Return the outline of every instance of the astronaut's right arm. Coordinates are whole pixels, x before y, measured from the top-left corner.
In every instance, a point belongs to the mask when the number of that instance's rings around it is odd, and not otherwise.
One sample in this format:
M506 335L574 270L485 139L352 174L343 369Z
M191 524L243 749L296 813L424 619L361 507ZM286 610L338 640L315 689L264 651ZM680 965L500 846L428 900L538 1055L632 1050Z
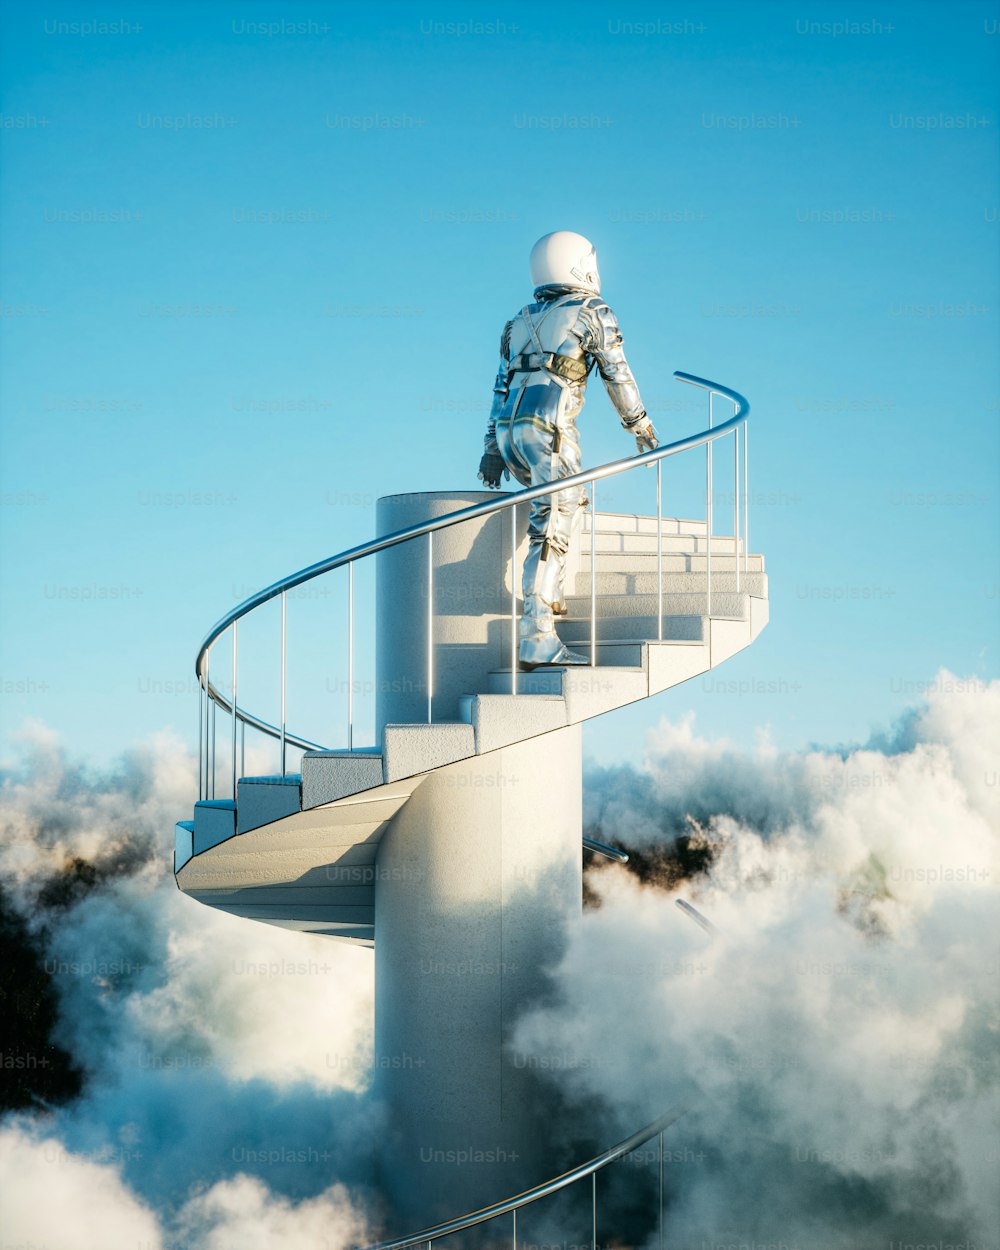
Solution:
M507 322L501 338L500 362L493 390L493 400L484 439L484 452L481 460L478 477L487 486L492 489L500 489L501 477L505 475L509 479L510 475L502 458L496 438L496 422L506 403L509 391L508 384L511 322Z

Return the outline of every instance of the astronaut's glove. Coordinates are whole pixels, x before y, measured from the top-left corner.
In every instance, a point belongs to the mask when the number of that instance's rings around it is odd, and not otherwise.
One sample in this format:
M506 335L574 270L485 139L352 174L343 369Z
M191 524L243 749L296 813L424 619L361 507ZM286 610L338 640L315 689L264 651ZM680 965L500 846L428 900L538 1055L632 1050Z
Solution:
M510 479L510 472L500 454L487 452L482 457L477 477L490 489L501 489L501 476Z
M635 437L638 454L655 449L659 444L655 429L647 416L644 416L628 428Z

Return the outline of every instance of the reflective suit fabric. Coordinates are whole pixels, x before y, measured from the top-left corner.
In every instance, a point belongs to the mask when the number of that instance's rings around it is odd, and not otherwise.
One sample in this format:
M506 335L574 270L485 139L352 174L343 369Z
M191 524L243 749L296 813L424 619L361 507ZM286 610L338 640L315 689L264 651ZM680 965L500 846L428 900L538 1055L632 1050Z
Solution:
M500 453L516 479L525 487L552 482L582 471L581 454L574 416L568 415L568 407L564 402L569 388L529 385L519 388L510 419L501 418L496 424L496 437ZM537 594L550 606L561 599L564 565L578 509L589 502L584 488L572 488L534 501L530 508L528 524L529 550L524 566L522 582L524 592Z
M501 341L501 357L485 444L487 452L498 452L514 477L525 486L552 482L579 472L582 466L576 419L584 404L587 375L595 363L625 429L645 415L639 393L622 348L622 336L613 312L599 296L565 287L542 287L535 292L537 298L505 326ZM528 629L552 630L551 607L562 599L566 555L580 507L588 502L585 489L576 488L534 501L528 520L529 552L524 565L522 583ZM545 367L518 368L525 365L539 365L547 352L579 363L579 379L566 378Z

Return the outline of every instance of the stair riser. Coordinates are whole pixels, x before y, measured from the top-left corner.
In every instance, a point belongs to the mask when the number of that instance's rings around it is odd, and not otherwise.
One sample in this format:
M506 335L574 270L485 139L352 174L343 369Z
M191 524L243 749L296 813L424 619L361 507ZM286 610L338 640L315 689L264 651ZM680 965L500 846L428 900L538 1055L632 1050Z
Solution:
M652 517L602 513L598 511L596 528L598 533L656 533L656 518ZM706 531L706 522L702 519L669 518L663 517L661 521L662 534L697 534L704 535ZM583 532L589 534L591 527L591 516L589 510L585 515L582 527Z
M653 640L657 639L657 621L655 616L630 616L598 619L598 642L602 641L646 639ZM702 641L707 637L706 617L701 616L673 616L663 620L662 635L663 640ZM590 620L561 618L557 626L557 631L561 639L575 650L588 653L590 630Z
M301 810L301 792L300 779L284 782L260 782L241 779L238 783L237 806L238 833L244 833Z
M654 553L658 550L656 534L606 533L599 531L596 536L597 552ZM661 544L663 553L705 553L707 546L705 536L683 535L664 535ZM733 538L717 535L712 540L712 553L733 555ZM581 558L589 558L590 536L586 534L581 537ZM743 545L741 540L736 550L742 555Z
M597 573L597 595L658 594L658 581L656 572L620 573ZM767 595L766 575L758 572L739 575L739 587L735 572L717 572L713 567L712 578L713 598L716 592L748 593L762 597ZM707 594L707 573L680 572L669 574L665 572L663 578L663 594ZM591 577L588 571L577 575L573 591L576 596L590 596Z
M730 617L745 617L749 608L749 594L719 591L713 586L710 614L706 593L664 594L662 602L664 617L696 615L700 614ZM607 618L651 616L655 620L658 607L657 594L618 594L614 595L601 595L596 598L596 617L599 624ZM589 596L567 596L568 620L590 620L591 601Z
M598 552L596 561L598 572L626 572L630 573L649 572L655 574L657 566L656 550L649 552L622 553L618 552ZM678 572L704 573L707 569L707 559L705 553L664 553L662 557L663 573ZM731 549L729 554L713 554L712 561L713 578L717 572L733 572L735 567ZM747 560L747 571L753 573L762 573L765 569L762 555L750 554ZM589 548L585 548L578 562L581 571L586 571L589 575L590 559ZM743 569L743 559L741 555L737 561L742 575Z

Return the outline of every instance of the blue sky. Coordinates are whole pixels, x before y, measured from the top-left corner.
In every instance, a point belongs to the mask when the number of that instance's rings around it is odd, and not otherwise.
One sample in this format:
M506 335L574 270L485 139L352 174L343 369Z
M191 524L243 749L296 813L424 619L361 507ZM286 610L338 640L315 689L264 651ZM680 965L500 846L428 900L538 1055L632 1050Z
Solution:
M995 677L998 635L998 15L990 3L904 3L501 6L242 4L4 5L0 408L3 734L35 715L96 761L167 725L194 741L193 657L201 636L237 600L278 576L371 537L376 496L405 490L473 488L502 324L528 296L527 252L539 234L568 227L593 237L637 380L662 438L679 438L705 423L672 370L701 373L741 390L752 402L751 542L769 561L772 624L751 649L712 675L587 727L587 751L608 762L634 755L645 728L693 708L703 731L747 741L765 725L780 746L859 739L906 707L939 670ZM580 421L587 465L631 451L597 384ZM340 602L333 593L291 603L297 627L338 635Z

